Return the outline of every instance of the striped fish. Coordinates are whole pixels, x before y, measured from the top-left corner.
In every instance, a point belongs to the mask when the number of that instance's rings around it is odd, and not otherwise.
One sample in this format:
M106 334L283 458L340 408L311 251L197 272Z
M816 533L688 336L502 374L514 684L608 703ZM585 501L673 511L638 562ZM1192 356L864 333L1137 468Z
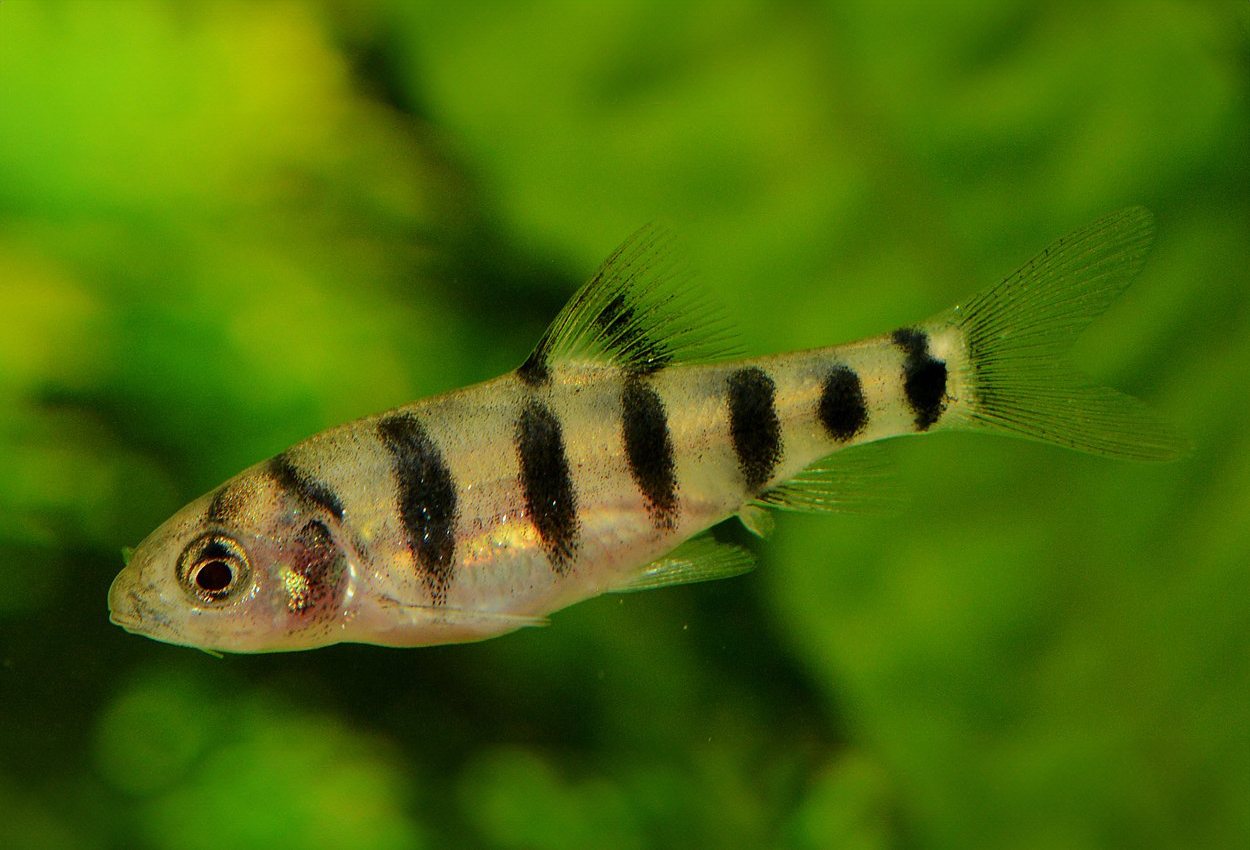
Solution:
M523 365L504 376L326 430L243 472L179 511L140 544L109 590L111 620L132 632L209 650L251 652L305 649L345 641L404 647L477 640L541 622L547 614L594 595L727 577L751 567L751 553L706 534L710 526L735 515L762 534L772 508L822 512L852 508L875 495L871 449L856 448L885 438L955 429L1016 435L1108 457L1165 461L1183 451L1183 441L1134 398L1090 385L1060 359L1076 335L1125 289L1148 253L1154 226L1147 210L1131 207L1056 242L1007 279L925 322L847 345L734 361L725 322L694 291L658 230L643 229L618 249L562 310Z

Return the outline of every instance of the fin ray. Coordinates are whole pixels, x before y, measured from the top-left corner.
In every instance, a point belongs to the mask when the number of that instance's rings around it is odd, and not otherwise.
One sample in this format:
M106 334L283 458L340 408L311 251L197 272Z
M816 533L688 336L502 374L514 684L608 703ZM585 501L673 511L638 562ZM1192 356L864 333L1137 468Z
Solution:
M885 447L878 444L866 444L836 452L817 461L793 477L759 496L752 504L770 508L802 512L875 514L888 512L902 501L892 461Z
M747 531L762 539L769 538L775 529L775 520L766 507L758 502L748 502L738 511L737 517Z
M522 376L543 377L551 363L575 361L614 363L635 374L649 374L670 364L709 362L738 354L735 338L722 309L692 284L692 274L678 257L671 234L653 225L646 225L626 240L575 294L556 317L520 370Z
M436 621L464 625L480 622L489 622L507 624L517 628L526 627L542 627L550 624L547 617L514 614L424 603L406 602L386 595L383 600L399 608L414 611L420 611L429 615Z
M748 550L736 545L715 540L709 533L703 533L685 542L664 556L648 564L625 581L611 588L608 592L631 592L732 577L749 571L755 567L755 556Z
M1153 238L1153 216L1143 207L1131 207L1102 219L1055 242L1012 275L938 317L933 323L956 327L962 332L968 352L965 381L972 389L972 404L955 417L961 427L1005 433L1102 456L1147 461L1172 460L1186 453L1188 442L1138 399L1109 388L1096 386L1061 359L1078 334L1125 290L1144 263Z

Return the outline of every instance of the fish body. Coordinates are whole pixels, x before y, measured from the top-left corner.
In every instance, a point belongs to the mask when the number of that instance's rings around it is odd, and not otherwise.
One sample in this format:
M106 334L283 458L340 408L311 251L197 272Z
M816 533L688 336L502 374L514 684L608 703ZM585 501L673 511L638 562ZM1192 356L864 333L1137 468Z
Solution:
M140 545L109 591L112 619L132 632L215 651L301 650L343 641L412 646L482 639L539 622L550 613L594 595L735 575L751 567L751 553L703 533L735 513L753 530L763 530L768 508L830 512L872 498L875 473L859 445L897 436L951 429L998 431L1115 457L1164 460L1180 452L1182 441L1134 399L1081 382L1058 358L1074 336L1126 286L1144 258L1152 233L1150 213L1134 207L1056 243L1014 275L940 316L859 343L746 359L721 359L729 349L723 326L674 265L660 234L646 229L622 246L572 299L522 366L501 377L331 428L245 471L181 510Z

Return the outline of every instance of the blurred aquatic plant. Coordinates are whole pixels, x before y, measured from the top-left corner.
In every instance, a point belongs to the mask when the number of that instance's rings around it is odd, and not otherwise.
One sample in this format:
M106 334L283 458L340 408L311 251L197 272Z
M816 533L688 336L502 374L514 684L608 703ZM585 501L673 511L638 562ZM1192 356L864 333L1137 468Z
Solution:
M1250 8L1244 3L1061 6L837 3L3 2L0 20L0 564L0 847L379 847L646 847L1242 846L1250 835L1250 756L1245 743L1250 635L1241 592L1250 576L1250 452L1246 276L1250 263ZM310 656L213 660L131 638L106 623L103 598L122 547L224 476L324 426L513 367L572 288L624 234L659 216L686 236L694 263L738 319L751 352L831 343L924 315L1005 272L1054 235L1132 201L1156 209L1159 246L1134 294L1094 330L1082 351L1088 369L1168 410L1198 443L1194 458L1165 470L1124 467L965 437L897 449L915 503L899 518L784 519L757 575L723 584L592 603L561 615L559 627L484 645L405 654L345 647Z
M163 671L140 679L103 713L97 734L96 759L101 776L121 793L131 798L138 832L150 845L191 850L229 846L239 848L389 848L404 850L426 846L418 827L404 811L408 803L398 789L413 787L412 778L401 781L399 764L384 755L381 745L347 729L333 718L319 717L262 693L235 694L186 672Z

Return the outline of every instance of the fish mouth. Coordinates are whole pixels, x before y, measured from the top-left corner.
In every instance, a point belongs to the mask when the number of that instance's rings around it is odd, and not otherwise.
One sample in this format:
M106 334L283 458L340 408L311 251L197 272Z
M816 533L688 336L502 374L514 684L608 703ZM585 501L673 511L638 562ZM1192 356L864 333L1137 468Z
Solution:
M169 618L159 613L151 606L143 601L133 591L127 594L128 604L123 607L112 606L109 615L110 622L121 627L128 633L173 645L189 645L180 632L174 628Z
M132 633L149 634L155 629L170 628L170 619L155 606L145 600L135 588L133 583L120 575L114 580L108 595L109 618L111 622Z
M117 576L112 583L108 595L109 621L132 632L137 627L141 619L139 612L143 602L134 591L131 582L125 580L124 574Z
M141 630L141 622L138 616L130 614L125 614L115 611L110 611L109 616L110 622L123 628L127 631L133 633Z
M114 611L110 611L109 618L110 622L128 629L138 625L138 618L133 618Z

